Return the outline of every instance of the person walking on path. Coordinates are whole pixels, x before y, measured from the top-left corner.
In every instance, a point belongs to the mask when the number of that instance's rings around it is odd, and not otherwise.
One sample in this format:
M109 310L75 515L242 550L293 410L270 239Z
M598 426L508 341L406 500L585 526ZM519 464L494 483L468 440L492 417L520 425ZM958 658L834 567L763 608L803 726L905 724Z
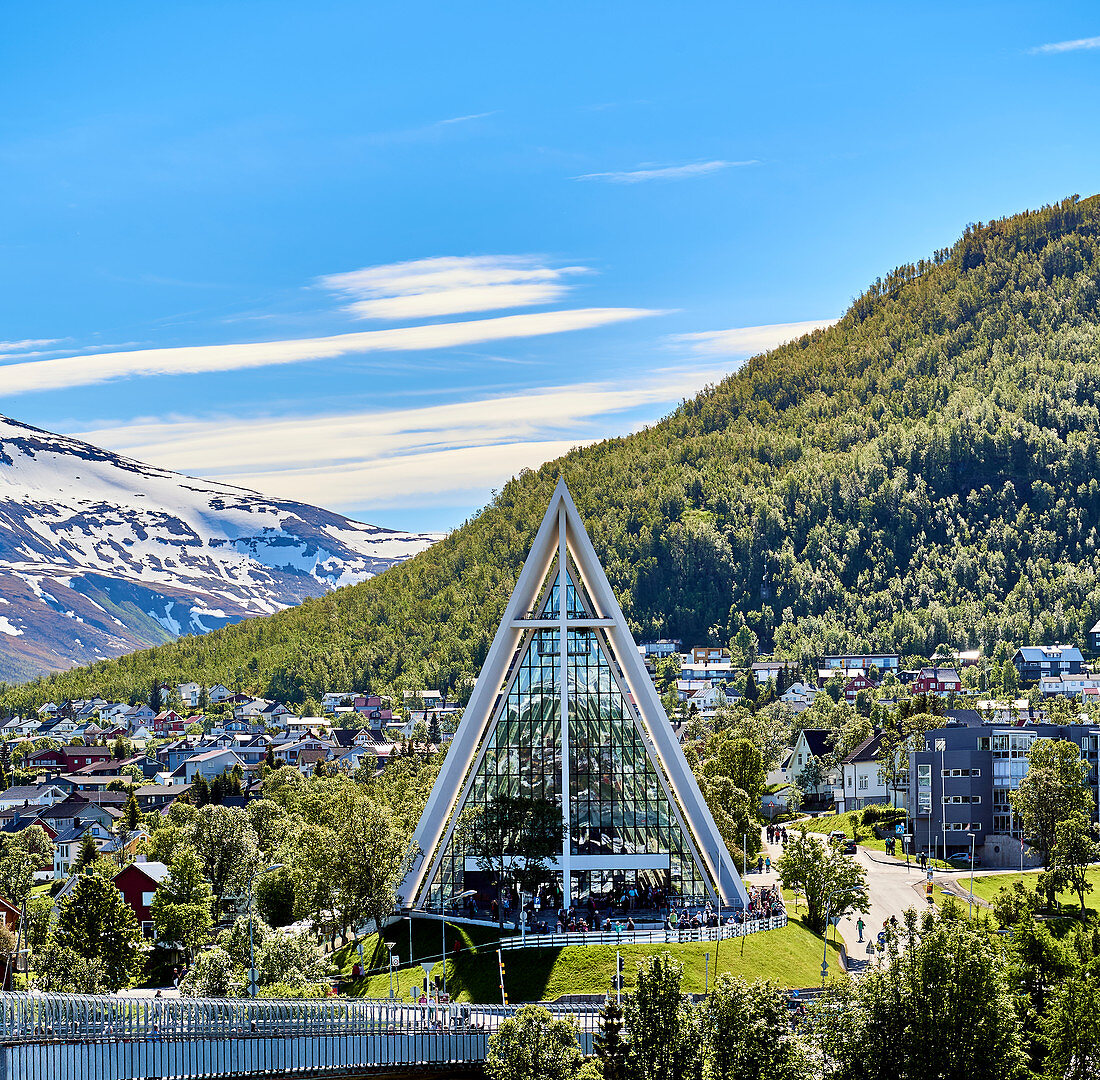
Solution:
M865 924L862 918L857 920L856 926L858 933L858 941L863 943L863 935L865 927Z

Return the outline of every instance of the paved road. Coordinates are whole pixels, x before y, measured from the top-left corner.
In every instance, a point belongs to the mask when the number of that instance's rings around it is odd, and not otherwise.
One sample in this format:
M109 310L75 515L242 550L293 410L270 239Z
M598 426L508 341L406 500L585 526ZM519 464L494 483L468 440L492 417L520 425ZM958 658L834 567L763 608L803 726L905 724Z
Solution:
M871 908L862 918L865 924L864 941L860 942L856 922L861 917L858 913L841 920L839 930L851 960L867 960L866 944L869 937L873 942L884 923L892 916L900 917L908 909L922 910L926 907L925 893L926 873L912 859L908 871L904 859L896 859L860 846L855 858L865 868ZM780 844L767 845L765 833L764 851L771 854L771 871L760 874L749 873L748 884L772 884L778 882L774 864L783 850ZM970 871L935 871L933 876L936 886L960 881L963 892L968 891ZM1012 874L1016 870L980 870L982 875L995 873Z

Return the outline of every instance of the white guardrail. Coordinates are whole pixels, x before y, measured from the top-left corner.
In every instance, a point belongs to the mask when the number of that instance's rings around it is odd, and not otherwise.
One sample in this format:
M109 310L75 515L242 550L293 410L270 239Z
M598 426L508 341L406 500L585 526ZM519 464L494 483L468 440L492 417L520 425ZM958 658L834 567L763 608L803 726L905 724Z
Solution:
M787 915L783 913L770 917L713 927L640 930L536 933L530 932L523 936L516 935L501 939L498 946L502 949L533 948L557 948L571 946L646 944L666 944L715 941L742 937L751 934L781 928L787 924Z

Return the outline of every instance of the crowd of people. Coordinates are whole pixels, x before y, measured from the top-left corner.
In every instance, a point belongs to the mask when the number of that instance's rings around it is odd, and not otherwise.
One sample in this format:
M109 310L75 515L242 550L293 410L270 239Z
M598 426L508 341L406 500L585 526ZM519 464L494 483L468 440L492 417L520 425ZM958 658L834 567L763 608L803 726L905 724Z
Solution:
M778 885L769 886L748 886L749 904L745 911L744 918L748 920L761 919L767 919L784 913L785 907Z
M788 837L786 828L782 826L769 824L766 828L766 833L768 844L780 843L785 847L788 841Z

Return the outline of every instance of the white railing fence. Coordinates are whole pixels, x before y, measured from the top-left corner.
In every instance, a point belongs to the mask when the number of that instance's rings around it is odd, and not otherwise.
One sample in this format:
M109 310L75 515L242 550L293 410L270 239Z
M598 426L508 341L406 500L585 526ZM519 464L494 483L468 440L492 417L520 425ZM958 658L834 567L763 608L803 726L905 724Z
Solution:
M528 933L524 936L512 936L499 940L500 949L537 948L557 948L571 946L650 944L668 944L724 940L783 927L788 923L786 914L782 913L775 916L713 927L670 929L655 929L611 931Z
M402 1032L445 1031L493 1031L519 1007L460 1003L423 1005L376 999L275 1000L127 997L5 992L0 995L0 1041L74 1041L211 1038L243 1036L299 1037L364 1036ZM572 1016L580 1031L595 1031L598 1007L551 1005L543 1005L554 1014Z

